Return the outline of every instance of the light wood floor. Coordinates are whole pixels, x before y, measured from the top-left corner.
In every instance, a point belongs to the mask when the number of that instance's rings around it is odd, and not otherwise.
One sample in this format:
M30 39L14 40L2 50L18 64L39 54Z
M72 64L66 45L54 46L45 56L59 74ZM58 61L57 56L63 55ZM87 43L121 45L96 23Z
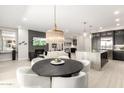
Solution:
M92 88L123 88L124 86L124 61L120 61L110 60L103 68L101 71L96 71L91 69L89 77L89 87Z
M9 88L13 87L11 88L15 87L19 87L18 86L16 78L16 70L18 67L25 66L30 66L30 62L28 61L8 61L4 62L0 62L0 88L7 88L5 87Z
M122 61L116 61L110 60L104 67L101 71L98 71L91 69L89 76L89 87L92 88L120 88L124 87L124 62ZM0 62L0 88L7 87L13 88L14 87L18 87L16 79L16 69L21 66L30 66L30 62L28 61L9 61L7 62Z

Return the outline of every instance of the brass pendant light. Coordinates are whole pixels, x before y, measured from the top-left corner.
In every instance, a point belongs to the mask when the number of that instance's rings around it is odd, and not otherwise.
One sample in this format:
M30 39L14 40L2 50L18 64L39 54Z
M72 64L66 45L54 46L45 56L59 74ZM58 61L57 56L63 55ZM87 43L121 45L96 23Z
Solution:
M54 6L54 29L50 30L49 29L46 33L46 39L47 43L63 43L64 41L64 32L63 31L58 29L56 23L56 6Z

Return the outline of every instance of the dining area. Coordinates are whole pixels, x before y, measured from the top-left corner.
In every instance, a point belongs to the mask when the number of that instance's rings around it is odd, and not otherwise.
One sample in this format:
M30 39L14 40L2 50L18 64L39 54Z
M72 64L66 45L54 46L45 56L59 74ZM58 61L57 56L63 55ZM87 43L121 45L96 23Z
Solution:
M17 68L16 73L17 82L19 86L19 87L24 88L88 88L88 80L90 68L90 61L81 59L72 59L65 55L58 56L53 57L55 53L51 53L53 54L52 58L51 56L43 58L39 57L32 59L31 64L30 66L24 66Z

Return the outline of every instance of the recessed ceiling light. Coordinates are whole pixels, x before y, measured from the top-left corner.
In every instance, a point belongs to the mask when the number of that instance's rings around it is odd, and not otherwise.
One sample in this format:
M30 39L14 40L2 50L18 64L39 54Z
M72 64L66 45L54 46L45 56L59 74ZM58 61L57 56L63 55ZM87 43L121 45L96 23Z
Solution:
M119 11L115 11L114 14L117 15L121 12Z
M27 21L27 17L26 19L24 16L23 21Z
M118 24L117 22L116 26L120 26L119 22Z
M117 22L119 22L121 20L118 18L114 20Z
M99 27L99 29L103 29L103 27Z

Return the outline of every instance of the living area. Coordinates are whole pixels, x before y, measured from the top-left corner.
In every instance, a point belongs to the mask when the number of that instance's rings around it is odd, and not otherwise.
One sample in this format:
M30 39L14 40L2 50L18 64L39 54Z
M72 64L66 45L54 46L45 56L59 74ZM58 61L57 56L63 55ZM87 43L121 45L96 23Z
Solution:
M51 55L50 55L50 51L59 51L57 52L58 54L56 54L54 55L53 53L54 57L56 55L56 56L56 57L64 54L65 55L69 57L70 59L71 57L71 53L73 56L73 52L74 54L76 49L77 44L76 39L72 38L67 39L63 42L65 43L60 44L62 43L59 44L55 43L50 44L52 43L47 43L46 38L46 33L44 32L36 31L28 30L28 34L29 46L28 45L29 49L28 47L29 51L28 49L29 53L29 56L30 62L33 58L38 57L44 58L48 56L53 56ZM58 53L62 53L63 54L60 54ZM76 47L71 47L74 46Z
M3 6L0 6L0 10L1 14L0 19L0 88L4 87L15 88L21 88L19 87L28 88L100 88L106 88L124 87L123 73L124 65L123 61L123 56L124 33L123 20L123 16L124 6L92 6L74 5L70 6L48 5L39 5L35 6L29 5L19 5L15 6L11 5L7 5ZM93 15L92 11L96 12Z

